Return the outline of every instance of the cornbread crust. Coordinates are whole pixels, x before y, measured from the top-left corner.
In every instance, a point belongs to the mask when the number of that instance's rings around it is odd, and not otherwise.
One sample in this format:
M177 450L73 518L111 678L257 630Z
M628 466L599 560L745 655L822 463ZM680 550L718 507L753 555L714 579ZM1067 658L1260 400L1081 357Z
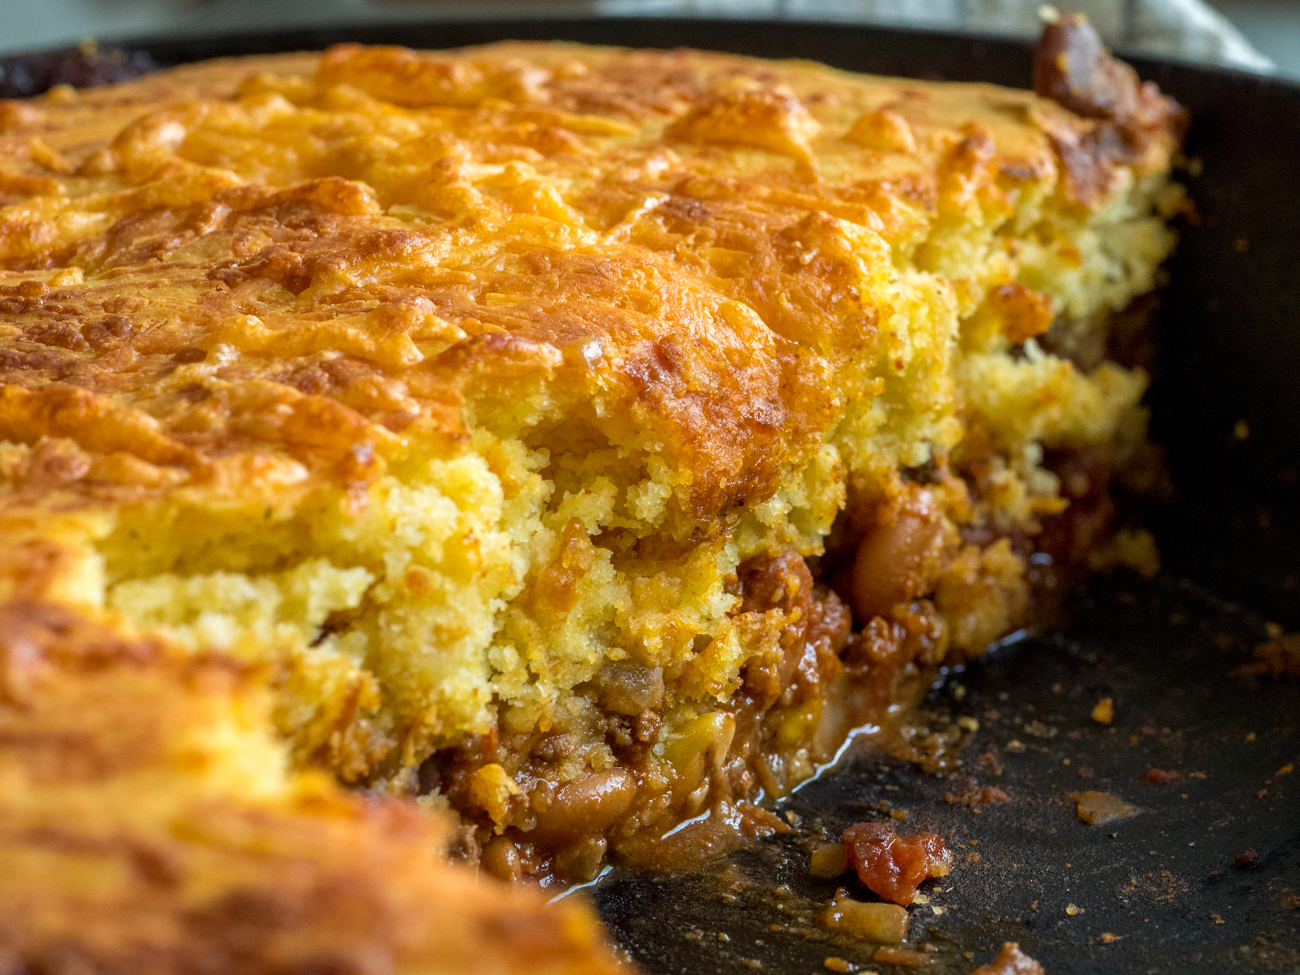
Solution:
M493 873L589 877L611 849L630 862L654 861L670 828L710 807L743 832L779 828L743 802L758 790L777 796L811 774L855 721L886 706L914 668L976 654L1026 618L1033 553L1080 561L1104 544L1107 479L1144 450L1141 371L1047 353L1104 333L1107 317L1152 288L1182 196L1167 174L1183 123L1175 105L1152 95L1139 137L1114 150L1114 119L1081 117L1025 91L854 76L809 63L559 45L507 44L440 54L344 46L314 55L215 61L64 99L6 104L0 112L0 514L0 596L107 614L116 627L268 665L276 693L272 719L298 766L324 767L346 782L447 800L476 831ZM672 841L712 849L727 841L703 826Z
M367 800L343 794L320 772L290 772L284 747L269 734L269 696L257 669L220 656L185 654L154 639L129 640L104 625L61 607L12 601L0 607L0 957L12 971L90 970L104 973L366 971L595 975L620 970L603 947L597 920L573 902L544 909L538 892L475 880L470 869L447 864L445 822L396 800Z

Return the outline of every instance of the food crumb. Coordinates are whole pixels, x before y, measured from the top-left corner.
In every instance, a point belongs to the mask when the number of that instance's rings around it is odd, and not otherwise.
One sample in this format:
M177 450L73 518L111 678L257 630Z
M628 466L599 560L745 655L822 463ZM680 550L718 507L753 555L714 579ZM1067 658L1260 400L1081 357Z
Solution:
M873 960L879 963L903 966L912 966L916 967L929 965L931 960L929 955L925 953L890 947L881 947L874 953Z
M905 908L899 905L872 902L868 903L853 901L842 888L822 915L820 921L822 927L852 937L883 944L898 944L906 939L909 917Z
M1092 710L1091 714L1092 720L1098 723L1108 725L1113 721L1114 715L1113 699L1109 697L1104 697L1099 700Z
M1293 763L1287 763L1277 771L1276 776L1280 776L1290 774L1294 771L1294 767Z
M1123 936L1117 935L1110 932L1103 932L1100 937L1101 944L1111 944L1121 940Z
M1010 801L1010 796L1002 789L992 786L988 786L978 789L972 784L969 790L959 794L949 793L945 794L944 799L946 803L966 806L973 812L979 812L981 807Z
M848 869L849 865L845 852L843 842L821 844L813 849L810 859L809 874L820 879L832 879L841 875Z
M1273 678L1292 677L1300 676L1300 634L1292 633L1282 633L1255 648L1254 655L1255 660L1254 664L1240 669L1245 672L1262 673ZM1253 732L1246 740L1254 741Z
M990 964L976 969L971 975L1044 975L1044 969L1035 960L1021 952L1017 943L1007 941L998 955Z
M1002 767L994 752L990 750L979 757L976 762L977 767L996 776L1002 775Z
M1142 775L1142 781L1152 784L1164 784L1181 780L1181 775L1177 772L1164 770L1157 768L1152 768Z
M1067 798L1076 802L1076 815L1082 823L1092 826L1101 825L1129 818L1140 813L1140 808L1126 802L1112 793L1089 790L1067 794Z
M1067 915L1074 916L1084 913L1085 909L1078 906L1070 902L1065 909Z
M1023 753L1026 747L1020 740L1012 739L1006 743L1005 748L1006 751L1012 753Z
M823 964L826 969L835 972L842 973L846 973L855 971L855 966L846 960L837 956L832 956L825 958Z

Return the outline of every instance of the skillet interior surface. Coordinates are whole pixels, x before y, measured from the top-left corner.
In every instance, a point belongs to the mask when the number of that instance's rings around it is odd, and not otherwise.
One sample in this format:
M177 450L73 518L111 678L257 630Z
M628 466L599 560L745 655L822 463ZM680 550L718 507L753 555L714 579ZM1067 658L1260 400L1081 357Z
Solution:
M1071 599L1066 625L996 651L931 691L923 709L937 738L962 736L944 769L927 772L863 738L836 769L777 807L798 821L797 829L693 874L652 877L610 873L590 892L617 939L647 972L818 972L832 955L865 970L892 971L871 959L870 946L828 941L814 921L836 885L806 876L808 845L856 821L907 812L904 831L936 829L958 850L958 867L913 911L912 940L932 944L933 971L968 972L1013 939L1054 973L1300 971L1300 774L1284 771L1300 762L1300 686L1233 675L1275 626L1300 630L1300 262L1295 244L1300 209L1300 87L1243 73L1130 58L1139 71L1192 110L1187 181L1199 215L1184 224L1156 318L1159 352L1151 395L1154 437L1166 447L1176 493L1146 518L1160 544L1165 570L1152 582L1122 575L1096 580ZM219 56L320 48L344 40L437 48L508 39L553 39L659 47L689 46L773 57L806 57L858 71L947 80L981 80L1028 88L1032 53L1028 43L840 24L613 18L609 19L429 22L124 44L162 66ZM1089 789L1113 792L1144 810L1132 819L1093 828L1079 823L1068 793ZM1010 800L981 808L955 802L987 785L1001 789ZM1090 711L1101 696L1116 702L1112 726L1092 722ZM1162 785L1142 780L1152 767L1178 774ZM1259 853L1250 868L1233 864L1248 847Z

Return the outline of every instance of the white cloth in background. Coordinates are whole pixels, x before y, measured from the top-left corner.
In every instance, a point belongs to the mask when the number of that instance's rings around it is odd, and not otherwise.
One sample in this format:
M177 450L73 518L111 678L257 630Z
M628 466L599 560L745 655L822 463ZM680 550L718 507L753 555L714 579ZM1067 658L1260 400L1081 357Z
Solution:
M1027 37L1036 36L1040 24L1037 12L1042 0L522 0L491 0L471 3L464 0L0 0L4 29L0 34L0 53L75 45L86 37L109 42L153 35L184 36L217 33L253 33L270 30L438 18L609 15L641 15L780 18L887 24ZM1056 0L1059 7L1086 13L1109 45L1127 51L1269 72L1274 65L1243 38L1233 25L1200 0Z
M989 34L1025 37L1036 36L1041 26L1039 11L1043 0L597 0L591 5L599 12L620 15L666 15L768 17L809 20L829 20L938 29L960 29ZM1272 72L1274 63L1255 49L1230 22L1200 0L1064 0L1059 7L1086 14L1108 45L1126 51L1231 66L1259 72Z

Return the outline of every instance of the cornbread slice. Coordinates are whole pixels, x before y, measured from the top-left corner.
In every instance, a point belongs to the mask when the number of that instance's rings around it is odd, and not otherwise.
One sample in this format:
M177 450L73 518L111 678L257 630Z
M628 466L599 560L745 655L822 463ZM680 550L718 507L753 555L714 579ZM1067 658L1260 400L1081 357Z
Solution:
M1180 109L1095 47L1071 45L1067 22L1043 74L1073 106L992 85L924 83L717 54L511 43L439 54L346 45L318 54L227 60L174 69L130 84L0 107L0 599L72 613L125 635L267 667L274 694L270 719L296 767L456 812L466 849L498 877L590 878L608 856L636 865L707 852L780 825L748 799L785 794L831 756L850 728L884 711L915 673L974 655L1034 616L1034 593L1076 564L1154 557L1144 535L1108 542L1111 475L1145 467L1144 373L1103 358L1111 320L1154 284L1183 195L1168 175L1183 123Z
M65 607L14 602L0 606L0 956L8 971L130 973L400 972L433 975L608 975L620 969L603 947L597 919L571 902L545 909L538 891L476 881L468 867L449 865L443 854L448 837L445 822L399 800L369 801L341 793L325 774L288 770L286 749L271 734L267 690L261 669L212 654L187 654L154 638L130 639Z

